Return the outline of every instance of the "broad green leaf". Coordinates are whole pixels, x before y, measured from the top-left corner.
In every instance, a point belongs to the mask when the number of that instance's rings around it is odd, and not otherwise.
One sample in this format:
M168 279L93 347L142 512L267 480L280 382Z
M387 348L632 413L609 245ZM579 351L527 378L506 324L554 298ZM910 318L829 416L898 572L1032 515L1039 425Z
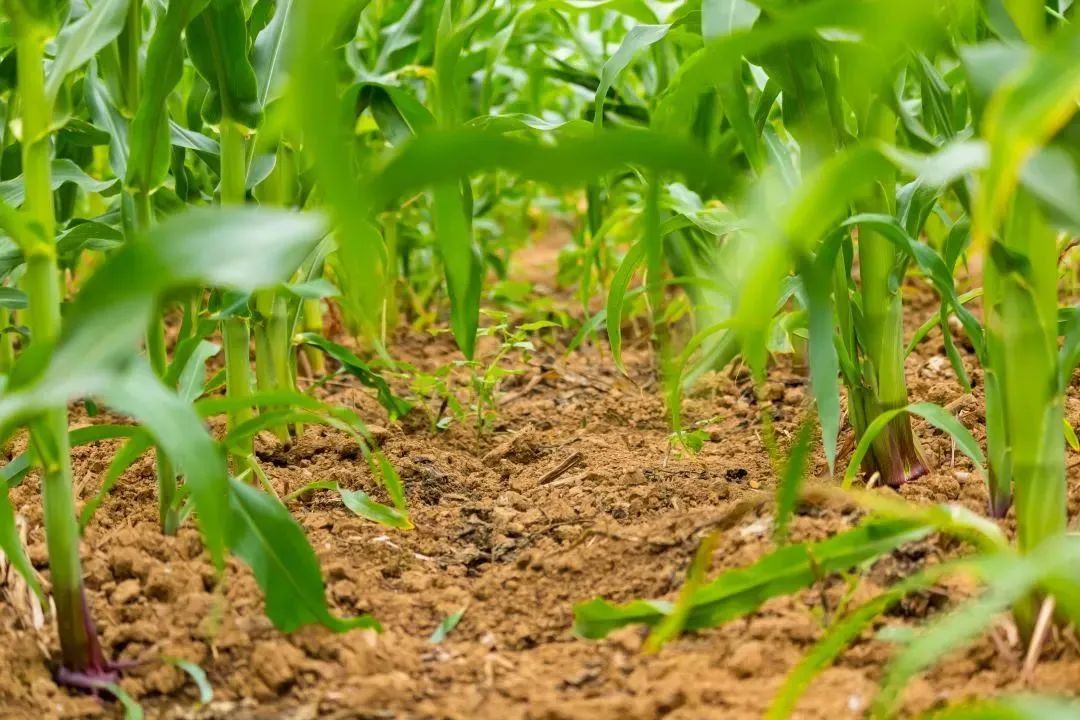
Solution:
M169 115L166 105L169 96L179 81L182 73L184 49L181 39L184 28L206 7L208 0L171 0L159 20L147 47L147 55L138 106L129 133L130 160L126 177L127 185L147 194L163 182L168 171L170 142Z
M377 502L362 490L350 490L338 487L339 493L346 507L359 516L386 526L401 529L411 529L413 525L407 516L395 508Z
M736 31L747 29L752 26L759 16L761 12L760 8L749 0L702 0L701 6L702 20L702 34L706 41L729 35Z
M727 181L725 164L685 140L647 130L616 129L599 132L589 138L569 138L553 146L529 139L512 137L475 128L461 128L452 130L434 130L421 134L399 151L368 185L376 209L411 193L478 173L499 169L558 187L579 187L614 170L636 166L657 171L681 173L694 183L719 189Z
M181 471L194 503L203 537L213 559L220 566L227 536L227 471L224 455L208 434L201 420L189 403L168 390L146 364L135 364L127 373L110 383L101 396L110 407L136 418L152 436L157 445Z
M190 59L200 74L210 86L211 90L204 105L204 111L211 122L217 122L223 117L250 128L257 128L261 115L257 78L249 57L250 42L248 38L244 4L241 0L210 0L209 5L191 21L187 28L186 36Z
M288 49L296 2L292 0L278 0L275 7L274 14L269 23L257 36L253 45L253 63L258 85L258 98L260 105L264 107L279 95L286 79L284 75L286 67L286 56Z
M222 347L209 341L201 340L180 371L177 390L179 397L188 402L192 402L202 395L205 390L206 380L206 366L208 361L219 353Z
M118 36L123 28L126 19L129 0L98 0L87 13L77 20L65 26L56 39L56 57L48 69L45 84L45 93L50 100L55 99L64 79L73 72L88 62L101 50Z
M89 175L71 160L66 158L53 160L51 167L51 188L55 191L67 183L73 183L88 192L101 193L109 189L116 183L112 180L97 180ZM19 177L0 182L0 199L13 206L21 206L25 200L25 189L23 177Z
M136 426L128 425L100 424L71 429L68 434L68 443L71 448L105 440L123 438L129 438L140 434L140 430ZM0 478L9 488L18 486L31 468L32 456L30 450L20 454L7 463L0 471Z
M299 298L304 299L310 299L314 300L335 297L340 295L340 291L335 285L325 278L316 278L316 279L304 282L290 284L283 286L282 290Z
M810 383L821 427L822 443L830 474L835 472L837 445L840 428L840 390L838 381L839 363L834 329L832 283L840 245L840 237L836 235L826 242L803 274L807 300L809 344Z
M799 591L833 572L843 572L891 551L903 544L921 539L931 532L932 527L904 520L869 520L856 528L819 542L787 545L764 556L749 567L727 571L694 593L684 627L691 630L714 626L754 611L769 599ZM575 605L575 634L588 639L600 638L620 627L632 624L657 625L671 610L672 604L658 601L636 601L619 607L600 599Z
M335 632L342 632L355 628L381 629L379 624L369 615L343 619L332 614L326 604L323 582L317 558L302 529L284 507L275 499L234 479L229 485L230 549L249 565L265 597L267 615L280 631L290 632L308 624L318 623Z
M107 132L108 138L110 166L117 177L124 177L127 171L129 148L128 122L117 109L104 84L98 80L95 66L92 62L84 78L84 94L94 122Z
M451 326L455 340L467 359L471 360L474 354L476 334L478 330L483 263L479 250L474 245L471 226L472 218L467 216L468 206L457 183L440 183L433 188L433 219L437 241L445 272L446 284L451 306Z
M224 461L191 408L153 378L149 370L131 357L163 292L190 286L225 286L249 291L280 283L295 271L322 234L322 223L317 216L260 209L192 210L158 225L142 241L128 244L109 259L87 282L66 314L65 331L54 352L46 345L34 345L20 356L12 373L7 391L0 398L0 437L6 437L16 425L48 409L85 396L100 396L148 424L158 443L183 470L197 506L205 541L216 565L222 568L224 557Z
M389 261L384 242L372 220L370 211L381 209L370 197L370 190L357 174L354 153L353 127L345 122L338 98L336 57L324 40L334 36L343 17L347 17L349 7L334 3L299 3L296 15L298 46L290 57L295 66L289 72L295 77L302 77L305 81L293 85L295 92L292 103L305 135L305 146L313 162L314 173L338 232L335 270L343 294L342 303L349 312L358 319L364 333L371 338L379 337ZM455 183L461 177L460 173L452 177Z
M0 308L10 310L23 309L27 307L27 297L25 293L17 288L9 287L0 287Z
M978 247L983 246L1003 218L1026 161L1077 112L1077 99L1080 95L1080 64L1074 62L1080 50L1080 34L1070 29L1060 33L1041 51L1037 53L1018 70L1010 74L988 103L983 120L984 134L990 144L990 163L977 196L973 216L973 242Z

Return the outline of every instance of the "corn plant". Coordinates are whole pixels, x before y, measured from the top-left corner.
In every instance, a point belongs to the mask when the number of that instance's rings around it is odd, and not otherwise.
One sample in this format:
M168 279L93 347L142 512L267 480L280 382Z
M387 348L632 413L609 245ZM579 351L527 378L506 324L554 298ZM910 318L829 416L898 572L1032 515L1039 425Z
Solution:
M913 114L904 65L888 67L875 84L897 92L877 99L866 138L853 138L788 188L764 178L758 191L773 216L755 227L764 247L748 278L734 326L757 343L743 343L743 353L760 368L765 356L764 335L783 281L775 269L790 257L804 291L810 343L811 377L831 467L838 419L837 369L849 387L849 418L861 430L843 478L847 488L868 457L886 482L903 481L915 465L900 463L897 475L884 474L881 448L904 448L895 420L916 414L947 433L988 480L991 514L1002 515L1016 495L1017 541L1014 546L996 525L956 506L918 507L862 490L845 496L871 513L857 528L816 543L785 544L750 567L730 570L705 583L701 567L688 573L686 589L674 603L637 601L619 607L597 599L576 607L576 630L585 637L598 637L629 623L652 625L649 645L654 648L679 632L712 626L754 611L768 598L795 592L832 573L852 571L929 531L945 532L968 542L975 554L918 573L828 625L821 640L792 671L770 710L769 718L789 718L808 683L883 612L907 594L957 572L976 577L985 593L933 622L900 648L871 710L871 717L893 717L903 685L948 650L973 638L1001 611L1011 610L1023 637L1036 643L1035 612L1040 598L1053 597L1061 616L1070 620L1075 609L1075 538L1067 533L1062 406L1076 361L1075 313L1058 309L1059 232L1074 233L1077 167L1069 133L1080 95L1075 65L1077 33L1062 15L1046 12L1042 3L1012 4L1005 13L953 3L944 10L954 23L949 43L916 51L921 111ZM933 323L957 315L985 372L988 473L982 451L969 432L942 408L926 403L909 404L899 392L867 414L856 379L865 378L878 401L889 387L900 388L906 346L897 323L904 269L915 266L940 294L942 306ZM781 478L776 508L779 540L794 508L809 438L801 432ZM959 255L969 250L985 253L984 290L959 296L952 276ZM943 711L942 717L1033 716L1038 711L1007 703ZM857 112L793 132L802 149L815 134L828 135L860 117ZM934 208L950 227L937 249L920 237ZM962 387L969 380L950 336L944 341ZM985 300L983 324L963 305L981 292ZM756 25L730 43L766 37L775 26ZM956 68L950 89L934 56ZM852 293L856 257L861 289ZM848 100L825 108L858 107ZM901 129L913 147L900 147Z

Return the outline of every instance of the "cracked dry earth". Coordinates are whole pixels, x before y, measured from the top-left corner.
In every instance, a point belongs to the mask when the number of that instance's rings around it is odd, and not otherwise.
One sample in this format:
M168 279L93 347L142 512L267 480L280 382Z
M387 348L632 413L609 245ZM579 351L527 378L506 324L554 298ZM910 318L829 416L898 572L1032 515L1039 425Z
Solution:
M322 560L329 600L338 613L374 612L386 628L381 635L358 630L340 636L312 627L285 638L263 617L260 594L247 568L232 563L220 592L192 527L165 539L156 530L152 457L135 464L95 516L82 544L89 594L107 652L122 660L152 659L125 674L122 684L152 718L418 718L528 720L760 718L785 674L821 633L823 624L848 587L836 578L795 596L773 600L747 618L677 640L656 655L641 655L642 633L627 628L598 643L576 639L571 632L573 603L598 595L621 601L639 597L673 597L700 540L716 526L724 526L710 573L752 562L771 549L768 495L775 482L759 432L757 403L750 380L738 370L706 377L686 403L686 422L705 421L710 438L695 458L674 453L646 347L631 338L625 377L616 372L604 347L589 346L563 359L564 336L538 343L538 352L503 389L495 432L479 439L465 423L433 435L420 414L391 427L369 394L348 382L327 386L326 399L355 408L375 425L383 448L403 477L416 530L390 531L354 516L329 491L312 494L290 505ZM1080 653L1071 631L1052 635L1032 676L1021 679L1022 650L1003 623L971 647L946 656L935 670L911 683L905 696L905 713L925 710L965 697L1019 689L1073 692L1080 686ZM9 574L0 601L0 718L121 717L119 706L57 688L49 671L57 638ZM320 478L376 492L356 448L341 434L313 427L291 448L264 442L258 452L281 494ZM811 686L795 717L834 720L862 717L890 654L890 645L869 631ZM899 491L910 500L958 502L980 511L987 500L981 481L946 437L920 421L915 429L936 471ZM935 334L908 361L913 396L947 405L982 440L981 399L962 396ZM883 558L857 580L853 599L860 602L921 567L963 551L954 541L934 536ZM763 392L783 445L808 411L806 378L781 362ZM974 592L958 580L907 598L875 627L915 625ZM821 539L856 522L858 512L835 503L802 504L793 525L794 540ZM48 579L36 478L11 491L36 568ZM431 369L458 357L448 338L402 334L394 352L419 367ZM107 443L74 454L79 497L91 496L114 448ZM152 660L165 655L185 658L204 668L214 689L214 701L200 708L196 688L180 670ZM463 620L440 645L427 640L442 618L464 608ZM1080 473L1072 462L1070 500L1073 517L1080 508ZM1080 421L1080 400L1068 405L1070 419ZM977 386L981 373L969 362Z

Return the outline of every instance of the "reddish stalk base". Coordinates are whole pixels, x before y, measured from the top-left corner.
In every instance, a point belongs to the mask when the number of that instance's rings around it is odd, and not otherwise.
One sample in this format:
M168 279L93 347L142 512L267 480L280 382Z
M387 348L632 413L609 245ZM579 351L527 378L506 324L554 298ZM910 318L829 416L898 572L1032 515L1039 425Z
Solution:
M118 663L107 660L104 655L85 595L85 588L81 588L81 599L83 627L86 639L85 646L77 650L80 668L74 669L62 665L56 670L55 677L58 684L91 692L96 695L99 690L106 688L117 681L120 672L137 664L133 662Z
M929 468L919 449L912 432L909 416L901 415L892 420L872 444L871 452L867 456L864 471L869 475L877 472L882 483L894 488L929 474Z

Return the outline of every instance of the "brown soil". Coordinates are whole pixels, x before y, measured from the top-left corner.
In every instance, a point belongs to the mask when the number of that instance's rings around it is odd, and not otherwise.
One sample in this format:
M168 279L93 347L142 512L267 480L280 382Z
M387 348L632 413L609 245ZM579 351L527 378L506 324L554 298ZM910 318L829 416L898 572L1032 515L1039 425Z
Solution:
M107 653L123 661L175 655L203 666L215 691L213 703L199 710L194 685L174 668L153 661L125 673L122 686L142 702L150 718L484 718L546 720L585 718L760 718L787 671L821 634L825 617L847 588L838 578L792 597L772 600L751 617L675 641L655 656L640 654L642 632L629 628L599 643L577 639L570 633L573 603L598 595L620 601L641 597L673 597L699 541L740 503L765 498L775 483L762 442L752 385L741 372L709 376L686 403L687 422L706 421L711 438L695 458L673 453L647 350L638 340L626 353L629 377L618 375L603 347L588 347L564 360L557 344L545 345L503 389L496 432L479 439L465 423L433 435L421 415L379 432L383 447L404 478L416 530L395 532L353 516L328 492L292 504L322 561L330 601L339 614L374 612L386 628L381 635L359 630L340 636L312 627L285 638L263 617L260 594L247 568L231 563L224 592L214 592L214 575L192 527L166 539L156 530L152 459L144 458L128 473L97 514L82 545L90 597ZM971 648L955 652L908 688L906 711L921 711L969 696L1021 689L1073 692L1080 686L1080 655L1070 633L1053 634L1032 677L1020 678L1023 651L1003 622ZM120 707L57 688L49 670L57 640L48 621L40 629L9 587L0 598L0 718L120 717ZM292 449L263 445L263 464L281 493L320 478L371 490L371 482L355 447L342 435L312 427ZM869 632L810 688L797 718L862 718L891 648ZM982 512L987 498L981 481L946 437L921 422L915 428L935 472L899 492L910 500L957 502ZM980 400L962 395L934 334L908 362L913 396L948 405L982 439ZM855 600L864 600L914 569L962 550L955 542L935 537L885 557L856 581ZM748 564L772 548L767 502L723 534L711 571ZM806 378L781 365L765 389L782 443L792 435L806 411ZM880 624L912 625L972 592L970 586L956 582L907 599ZM851 525L858 515L850 508L822 503L802 506L792 528L796 539L819 539ZM47 579L37 480L32 477L11 495L27 524L31 558ZM433 368L458 357L446 336L402 335L394 351L420 367ZM75 452L75 475L82 499L91 495L114 447L106 445ZM328 400L358 408L366 419L385 424L385 417L367 392L346 383L329 387ZM442 618L463 608L465 617L441 645L427 640ZM556 479L547 473L578 453L581 461ZM1071 472L1072 510L1080 510L1080 475ZM1077 420L1079 404L1071 399L1069 416Z

